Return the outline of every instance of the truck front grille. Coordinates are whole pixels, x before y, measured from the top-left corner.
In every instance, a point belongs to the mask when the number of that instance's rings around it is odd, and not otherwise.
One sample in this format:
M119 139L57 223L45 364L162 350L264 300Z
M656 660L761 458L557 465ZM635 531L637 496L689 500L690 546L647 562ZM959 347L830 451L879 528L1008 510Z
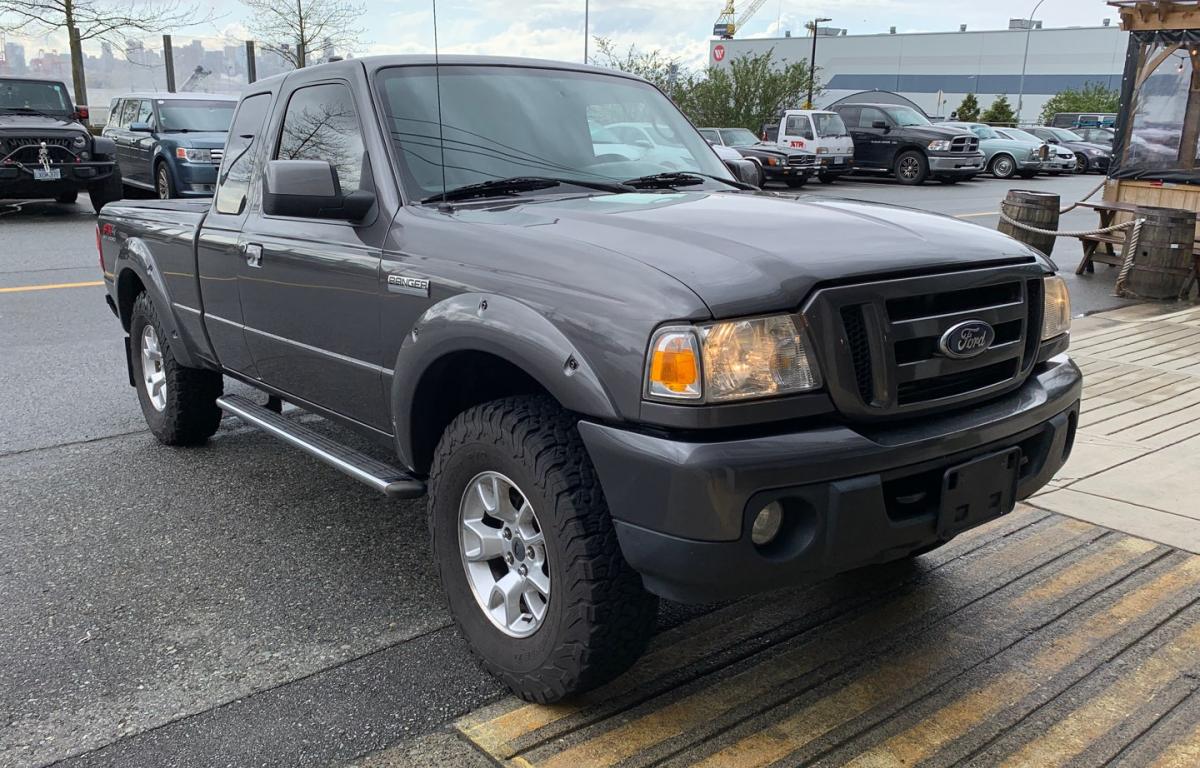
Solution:
M788 158L788 165L793 166L799 166L812 165L814 161L814 156L804 155L793 155Z
M213 163L218 164L222 163L223 157L223 149L211 149L211 155Z
M76 155L69 149L72 140L68 137L55 137L8 136L0 138L0 159L22 163L39 163L40 148L43 141L47 146L48 154L51 162L59 163L66 162L74 162Z
M951 151L962 153L974 153L978 151L979 143L978 138L971 136L955 137L951 143Z
M804 311L822 358L830 393L841 411L851 417L892 417L995 396L1021 383L1036 359L1042 308L1040 266L1028 264L830 288L819 291ZM952 327L970 320L986 322L994 330L994 339L980 355L957 360L941 351L938 342Z

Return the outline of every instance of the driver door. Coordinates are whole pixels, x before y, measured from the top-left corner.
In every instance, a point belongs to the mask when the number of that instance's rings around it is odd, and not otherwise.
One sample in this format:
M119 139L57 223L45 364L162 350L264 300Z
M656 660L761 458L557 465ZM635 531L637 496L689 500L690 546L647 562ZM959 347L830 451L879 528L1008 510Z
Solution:
M861 136L861 144L858 134L855 138L856 156L859 164L871 167L887 169L891 167L895 148L897 141L892 135L893 131L891 121L883 111L875 107L863 106L859 115L858 128L850 130L857 131ZM876 127L881 123L887 127Z

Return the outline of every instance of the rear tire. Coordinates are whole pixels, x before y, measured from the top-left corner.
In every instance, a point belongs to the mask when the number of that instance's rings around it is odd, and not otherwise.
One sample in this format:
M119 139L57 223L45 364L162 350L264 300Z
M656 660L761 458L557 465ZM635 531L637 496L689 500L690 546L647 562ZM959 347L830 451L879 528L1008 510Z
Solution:
M158 318L156 308L144 291L135 299L130 326L132 365L140 405L149 429L159 441L167 445L201 445L218 430L222 412L215 402L224 389L221 373L208 370L189 368L179 363L172 352L172 342Z
M78 190L73 189L59 194L55 197L56 203L67 205L76 203L78 196Z
M474 407L457 416L442 436L434 457L429 488L429 519L435 563L456 624L484 668L526 700L549 703L605 683L629 668L644 650L655 626L658 599L644 590L640 577L623 559L603 493L572 416L546 397L511 397ZM510 613L504 595L515 594Z
M894 176L901 184L910 185L919 185L924 183L929 174L928 160L920 151L910 150L900 154L895 161Z
M108 178L88 188L90 201L96 213L99 213L105 204L121 200L124 192L120 170L115 164L113 170Z

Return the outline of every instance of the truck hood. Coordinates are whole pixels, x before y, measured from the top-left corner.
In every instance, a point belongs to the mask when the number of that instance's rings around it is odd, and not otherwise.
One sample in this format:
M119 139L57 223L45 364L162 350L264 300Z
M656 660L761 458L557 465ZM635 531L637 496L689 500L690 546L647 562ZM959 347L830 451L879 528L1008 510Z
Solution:
M598 250L628 257L674 277L695 292L718 318L797 308L816 285L826 282L865 279L891 273L951 268L1006 259L1036 260L1049 264L1039 252L997 232L953 218L906 208L832 198L739 193L686 191L675 193L639 193L531 200L520 204L462 210L457 214L478 224L519 226L526 235L546 237L548 251L560 255L574 243L590 246L586 252L594 255Z
M160 143L180 147L205 149L224 148L228 134L224 132L173 132L160 134Z
M16 131L20 132L46 130L73 130L81 132L87 131L81 124L66 117L49 117L41 115L6 112L0 111L0 132Z
M962 129L930 125L928 126L906 126L893 129L893 132L900 132L907 136L931 140L942 139L951 139L974 134Z

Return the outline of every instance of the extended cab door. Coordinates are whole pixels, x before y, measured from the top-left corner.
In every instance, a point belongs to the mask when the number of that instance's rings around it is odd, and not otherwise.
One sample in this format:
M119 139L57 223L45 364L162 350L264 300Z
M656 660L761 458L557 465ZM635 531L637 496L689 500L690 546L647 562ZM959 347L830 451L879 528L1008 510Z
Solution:
M251 189L257 182L257 172L269 141L265 133L266 122L271 109L272 96L270 92L249 92L240 102L231 125L212 207L201 230L197 243L197 261L206 330L221 366L251 378L257 377L244 332L245 325L238 282L251 271L240 243L241 231L248 213Z
M384 396L380 320L382 246L390 221L377 204L362 222L266 215L257 201L252 207L239 244L253 264L238 280L248 343L261 381L304 402L385 432L391 432ZM343 195L358 190L376 192L374 179L390 172L381 156L377 172L364 140L364 115L372 114L364 86L361 101L348 80L300 74L287 78L271 123L271 159L328 161L336 170Z

